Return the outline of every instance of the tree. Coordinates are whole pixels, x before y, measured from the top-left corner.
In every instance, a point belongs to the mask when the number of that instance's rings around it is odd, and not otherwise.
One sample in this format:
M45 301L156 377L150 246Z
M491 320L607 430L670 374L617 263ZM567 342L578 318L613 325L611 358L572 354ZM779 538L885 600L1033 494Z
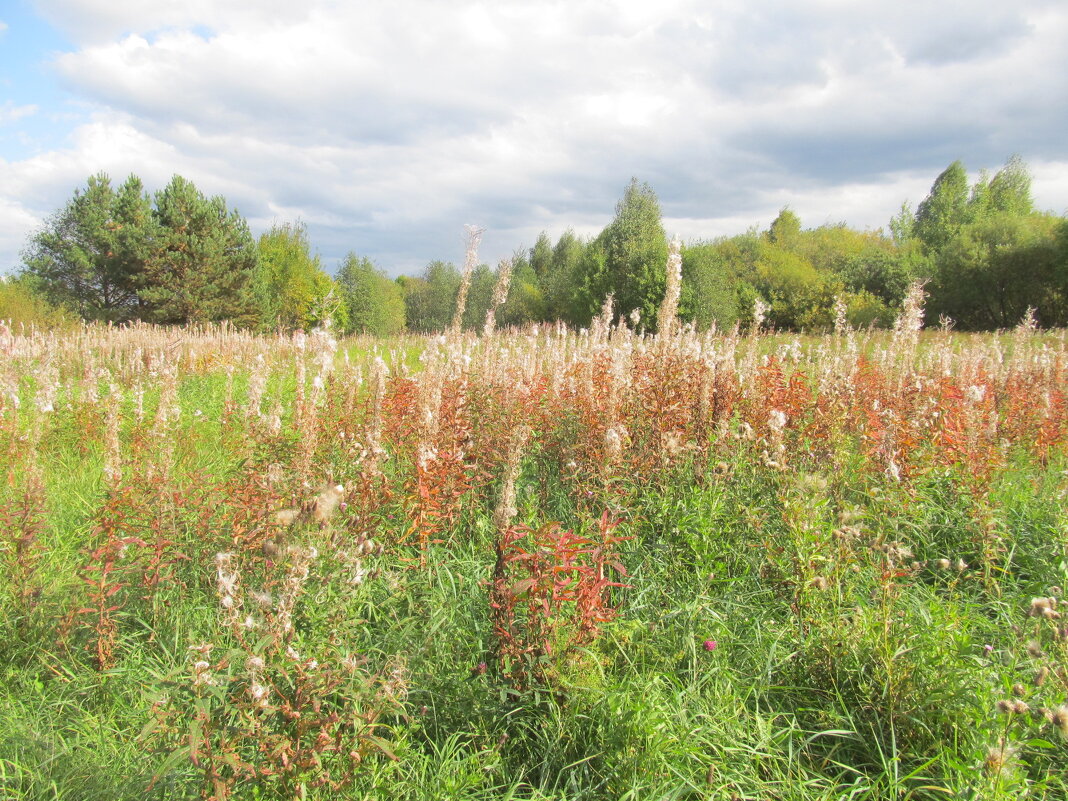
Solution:
M472 271L470 284L465 305L462 326L465 330L479 331L483 329L488 311L491 305L493 293L497 278L496 272L485 264L480 264Z
M368 259L349 252L337 274L337 282L348 311L348 331L383 336L395 334L405 330L405 301L402 287L390 279Z
M915 215L909 203L905 200L902 204L898 214L893 217L890 221L889 226L894 243L900 247L904 246L915 237Z
M189 181L176 174L167 186L155 195L155 218L162 230L159 248L155 249L146 266L144 284L139 296L149 307L150 320L172 324L229 320L241 326L255 322L255 305L251 290L256 262L256 247L245 221L236 210L230 211L221 196L207 198Z
M577 291L580 281L580 269L586 245L571 229L567 229L559 238L553 248L551 262L546 272L538 275L538 285L545 304L545 320L562 320L571 325L578 325L581 315L577 309Z
M141 301L138 290L142 283L145 264L160 234L152 216L149 200L139 179L132 174L115 193L106 174L100 173L89 178L85 190L78 189L65 207L52 216L43 229L32 236L23 257L27 272L35 277L35 284L48 301L69 307L87 320L124 321L138 317L141 312Z
M714 244L702 244L683 248L682 253L683 282L680 303L680 318L686 321L693 321L699 330L707 330L714 324L720 330L730 329L737 318L735 304L735 286L725 259Z
M626 316L638 309L646 327L654 327L658 308L664 292L668 246L661 220L659 201L651 188L634 178L617 205L615 218L586 250L580 270L579 305L584 320L588 321L600 308L606 295L614 294L616 317Z
M274 225L259 237L256 248L257 258L252 281L252 292L257 306L260 327L264 330L272 330L279 327L289 330L311 328L321 323L320 315L326 312L325 299L335 285L322 269L319 256L312 256L306 228L303 223Z
M1031 175L1026 165L1018 155L1013 155L991 181L989 186L990 210L995 213L1003 213L1020 216L1032 214L1035 210L1031 190Z
M513 263L511 280L506 301L497 311L496 322L498 326L521 326L546 319L546 307L544 297L539 286L538 275L530 264L518 260ZM545 270L551 269L551 264Z
M963 329L1007 328L1017 325L1030 305L1036 308L1039 322L1047 327L1067 325L1065 265L1060 237L1065 222L1059 217L1035 214L1023 216L1002 212L987 217L965 227L944 247L937 260L935 279L930 287L930 306L932 313L949 315Z
M799 217L787 206L782 209L776 219L772 222L768 232L768 240L778 246L789 250L796 247L801 237L801 223Z
M540 277L545 274L551 269L553 260L553 247L550 239L547 233L543 231L539 236L533 248L531 248L529 255L529 263L536 275Z
M461 280L459 272L453 264L440 261L433 261L425 268L423 276L419 278L407 278L403 281L404 299L408 330L424 333L443 331L450 325L455 311L457 296Z
M958 160L949 165L936 179L929 194L919 206L916 213L914 231L922 243L926 252L937 252L959 231L960 227L968 221L968 204L969 194L967 174L963 164Z

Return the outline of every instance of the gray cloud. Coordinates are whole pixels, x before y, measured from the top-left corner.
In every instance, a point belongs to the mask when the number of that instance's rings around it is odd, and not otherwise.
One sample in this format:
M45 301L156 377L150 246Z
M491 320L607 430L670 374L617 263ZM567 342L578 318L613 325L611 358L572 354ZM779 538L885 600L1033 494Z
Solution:
M973 169L998 166L1015 151L1059 176L1068 156L1062 133L1068 120L1068 12L1054 2L906 2L880 8L862 4L671 0L654 5L636 0L480 3L403 0L351 4L322 0L305 4L194 0L180 6L161 0L38 0L38 7L77 46L54 59L55 74L93 115L71 131L69 146L0 165L0 203L17 211L0 230L0 260L17 250L16 231L62 204L87 176L103 168L119 179L134 171L156 190L177 172L237 206L257 228L301 217L329 265L353 249L394 272L416 272L431 258L461 260L463 223L487 226L482 255L490 262L535 239L539 230L594 232L610 220L616 201L632 175L653 185L672 228L689 237L710 236L769 221L786 202L809 224L842 220L861 227L882 226L907 196L916 203L945 164L960 157ZM1068 206L1068 189L1055 180L1035 181L1041 206Z

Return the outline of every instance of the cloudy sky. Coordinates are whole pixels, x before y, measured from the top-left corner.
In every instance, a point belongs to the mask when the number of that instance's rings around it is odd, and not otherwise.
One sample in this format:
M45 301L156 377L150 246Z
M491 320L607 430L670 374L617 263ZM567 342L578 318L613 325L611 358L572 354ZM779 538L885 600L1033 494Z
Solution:
M972 171L995 169L1017 152L1030 164L1038 206L1062 214L1068 207L1068 6L1061 0L943 0L753 2L749 0L492 0L305 0L5 0L0 5L0 272L16 267L27 236L95 172L106 171L117 184L132 171L155 191L177 172L241 210L257 234L275 222L303 220L328 268L350 251L369 256L390 273L417 273L432 258L461 261L464 223L486 227L481 256L490 263L535 240L539 231L595 234L611 219L615 204L632 175L650 184L660 198L668 231L692 240L765 227L785 204L797 211L806 227L842 221L859 228L883 227L904 201L919 202L940 170L958 158Z

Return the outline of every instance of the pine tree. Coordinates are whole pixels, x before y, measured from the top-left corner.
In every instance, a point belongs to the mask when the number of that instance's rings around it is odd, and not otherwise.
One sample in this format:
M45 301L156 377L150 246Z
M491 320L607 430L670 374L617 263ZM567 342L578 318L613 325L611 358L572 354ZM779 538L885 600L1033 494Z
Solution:
M206 198L190 181L176 175L167 186L155 196L155 218L161 229L160 240L147 265L141 297L148 307L148 315L154 322L175 324L229 320L241 326L255 323L255 306L251 290L256 260L255 244L245 221L236 210L230 212L223 197Z
M158 235L148 198L138 177L131 175L116 194L105 172L88 178L86 189L77 189L72 199L48 221L43 229L32 236L23 257L27 272L48 300L71 309L86 319L119 322L135 318L141 313L138 289L142 282L146 258Z

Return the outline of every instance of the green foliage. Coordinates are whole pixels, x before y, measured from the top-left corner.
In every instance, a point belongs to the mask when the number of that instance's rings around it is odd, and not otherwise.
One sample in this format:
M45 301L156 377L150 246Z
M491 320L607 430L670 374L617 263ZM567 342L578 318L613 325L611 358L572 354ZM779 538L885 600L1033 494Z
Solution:
M496 319L497 325L501 327L514 326L523 326L529 323L540 322L546 319L546 302L538 281L538 276L532 264L514 265L507 298L504 304L498 309Z
M662 224L659 202L652 188L634 178L616 207L616 217L587 249L580 266L581 278L578 307L587 322L599 311L605 297L612 293L616 317L624 317L637 309L646 328L655 328L656 316L664 291L668 245Z
M273 225L257 242L257 262L252 283L253 294L257 303L260 329L273 330L279 327L286 330L309 329L322 322L316 312L322 306L326 295L332 288L332 283L322 270L318 256L312 257L306 227L302 223Z
M390 279L367 258L349 253L337 274L337 283L348 314L348 321L343 330L383 336L399 333L405 327L405 302L402 287Z
M1005 212L990 215L975 223L963 227L945 246L937 258L935 278L931 288L931 306L934 312L951 316L962 329L1008 328L1019 323L1029 306L1036 307L1038 319L1043 326L1062 326L1068 323L1068 277L1061 245L1064 227L1063 219L1046 215L1020 216Z
M539 282L545 301L547 319L560 319L572 325L579 325L584 314L578 308L579 297L577 291L581 281L581 267L586 245L572 230L568 229L559 238L553 248L551 262L547 271L539 276Z
M72 309L85 319L118 322L136 319L165 323L179 323L230 320L242 326L254 323L256 311L250 289L257 254L246 224L236 211L230 212L221 196L208 200L187 180L176 175L167 187L150 200L139 178L131 175L117 191L112 188L107 174L92 175L85 190L76 190L73 199L31 238L24 255L26 272L34 277L36 286L49 301Z
M784 207L778 216L772 223L768 232L768 240L781 248L790 249L797 247L801 234L801 222L799 216L788 207Z
M1014 155L994 177L990 183L989 192L989 212L1020 216L1029 215L1035 211L1031 192L1031 175L1026 165L1018 155Z
M57 329L69 328L77 323L77 317L62 307L52 305L35 286L35 278L31 273L15 278L0 278L0 321L5 321L14 328L34 326L39 329Z
M143 310L139 291L144 285L146 263L157 247L161 233L152 215L148 198L138 177L131 175L116 193L104 172L90 177L84 190L78 189L66 206L51 217L43 229L32 236L23 255L27 272L35 277L38 288L51 303L70 307L85 319L120 322L140 316Z
M890 224L899 245L912 235L918 238L927 254L937 254L952 240L964 225L979 222L996 215L1025 216L1034 212L1030 173L1026 165L1018 155L1013 155L992 179L983 170L969 192L965 167L960 161L955 161L938 176L928 196L920 205L913 220L909 219L907 206L903 206L902 214Z
M457 295L460 284L460 274L454 264L440 261L435 261L428 264L421 278L402 278L407 323L409 330L421 333L444 331L451 323L455 311Z
M704 244L682 248L683 279L679 310L681 319L694 322L699 330L708 330L714 325L720 330L729 330L737 318L737 311L731 276L725 257L715 244Z
M915 237L915 215L908 201L904 201L898 214L893 217L890 221L889 226L894 243L900 247L904 245Z
M497 273L485 264L479 264L472 272L470 285L466 301L462 323L463 329L471 331L481 331L485 325L486 317L491 305L494 288L497 282Z
M529 264L538 277L544 276L552 269L554 262L554 249L550 239L547 233L543 231L539 236L533 248L530 249L529 256Z
M939 251L968 220L968 179L964 165L959 161L955 161L937 177L928 196L918 207L913 231L928 252Z
M821 275L809 261L802 256L773 246L767 247L757 263L755 288L770 305L767 324L781 329L824 328L833 323L831 311L835 296L841 292L841 284L829 275Z
M230 211L221 195L208 199L188 180L176 175L167 186L155 195L155 218L161 229L160 242L147 263L140 297L148 307L148 318L157 323L179 324L228 320L240 325L249 325L255 321L256 310L251 290L256 264L256 247L245 221L236 210Z

